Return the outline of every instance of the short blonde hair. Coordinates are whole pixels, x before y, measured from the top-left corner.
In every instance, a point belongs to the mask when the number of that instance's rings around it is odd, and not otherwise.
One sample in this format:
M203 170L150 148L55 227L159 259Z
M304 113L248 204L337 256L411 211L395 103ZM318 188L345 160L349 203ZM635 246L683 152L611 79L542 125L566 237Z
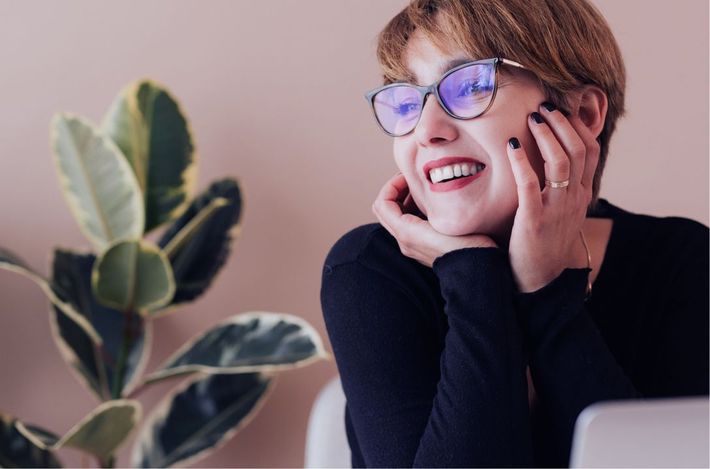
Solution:
M565 109L569 109L569 93L587 84L595 85L605 92L608 100L608 107L604 126L598 138L600 146L600 157L593 183L593 197L589 208L595 208L611 136L615 130L617 119L625 113L624 107L626 74L621 52L609 26L599 11L586 0L412 0L410 4L392 19L379 35L377 56L383 70L385 84L410 79L405 60L405 52L409 39L416 29L445 52L453 47L463 50L473 58L504 57L519 62L535 74L548 100Z

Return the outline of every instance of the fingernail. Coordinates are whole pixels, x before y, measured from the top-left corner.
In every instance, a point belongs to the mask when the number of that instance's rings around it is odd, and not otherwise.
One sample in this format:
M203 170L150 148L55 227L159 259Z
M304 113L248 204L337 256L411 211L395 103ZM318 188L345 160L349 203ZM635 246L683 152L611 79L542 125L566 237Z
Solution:
M535 123L540 124L544 122L544 121L541 115L537 112L533 112L531 115L531 117L534 121Z
M512 149L516 149L520 148L520 143L518 139L514 137L509 139L509 145Z
M553 103L549 102L546 101L541 104L548 112L552 112L556 110L557 109L555 105Z

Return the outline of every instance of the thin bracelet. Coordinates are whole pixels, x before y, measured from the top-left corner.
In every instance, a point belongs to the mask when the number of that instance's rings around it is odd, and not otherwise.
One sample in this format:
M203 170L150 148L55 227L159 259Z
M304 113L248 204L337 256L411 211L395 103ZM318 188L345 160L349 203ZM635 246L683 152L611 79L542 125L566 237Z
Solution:
M580 234L587 256L587 268L591 269L591 257L589 249L584 235L582 230L580 228ZM588 276L588 280L585 300L589 299L592 293L592 286L590 278Z

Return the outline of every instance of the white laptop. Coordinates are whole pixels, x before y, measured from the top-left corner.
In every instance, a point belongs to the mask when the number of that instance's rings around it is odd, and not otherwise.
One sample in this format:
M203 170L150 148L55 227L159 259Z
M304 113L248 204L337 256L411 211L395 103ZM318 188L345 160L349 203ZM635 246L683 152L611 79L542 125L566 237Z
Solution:
M710 409L708 397L703 397L602 402L586 408L579 416L576 422L570 462L571 467L710 467Z

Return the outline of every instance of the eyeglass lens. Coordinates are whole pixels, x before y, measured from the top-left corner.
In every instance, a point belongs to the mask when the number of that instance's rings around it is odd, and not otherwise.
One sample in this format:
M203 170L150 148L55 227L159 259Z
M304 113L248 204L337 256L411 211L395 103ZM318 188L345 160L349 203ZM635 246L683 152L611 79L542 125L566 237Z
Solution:
M494 91L495 83L495 67L493 63L487 64L475 64L464 67L446 76L439 84L438 91L442 102L448 112L456 117L464 119L475 117L480 114L487 108ZM404 84L383 89L375 95L373 102L376 116L381 126L389 133L395 135L403 135L413 130L419 119L423 105L423 96L419 90L410 85Z

